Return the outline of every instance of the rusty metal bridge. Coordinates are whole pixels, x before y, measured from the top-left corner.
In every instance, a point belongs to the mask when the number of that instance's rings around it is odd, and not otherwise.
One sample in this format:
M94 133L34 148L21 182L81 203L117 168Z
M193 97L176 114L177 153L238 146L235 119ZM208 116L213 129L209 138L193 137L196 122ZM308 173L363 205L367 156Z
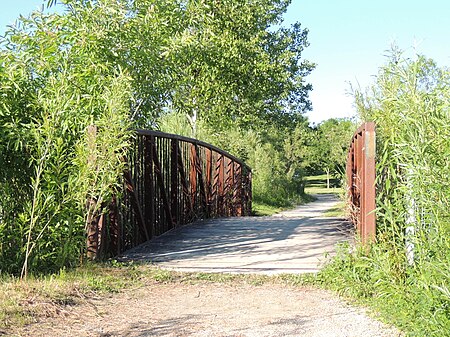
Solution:
M125 190L121 199L115 198L109 206L109 212L96 217L90 224L88 230L88 254L92 259L117 255L124 251L161 235L177 227L202 219L235 216L246 216L251 214L252 202L251 169L240 160L228 153L210 144L191 138L156 131L138 130L128 160L129 171L124 174Z
M342 219L324 217L323 211L336 204L337 200L331 196L321 196L316 203L305 205L291 212L283 213L278 217L260 218L250 218L252 206L251 169L240 160L220 149L211 145L194 139L156 131L138 130L128 160L128 170L124 175L124 194L109 205L109 211L93 219L88 228L88 255L94 259L118 255L134 247L142 245L127 255L139 260L158 261L187 270L200 266L208 270L225 271L230 269L241 272L268 271L308 272L318 270L319 261L325 252L331 252L338 241L349 239L348 223ZM374 123L365 123L356 132L351 142L347 165L347 193L353 224L364 243L375 238L375 129ZM188 229L182 226L194 222ZM219 219L211 222L206 219ZM170 231L169 235L160 236Z

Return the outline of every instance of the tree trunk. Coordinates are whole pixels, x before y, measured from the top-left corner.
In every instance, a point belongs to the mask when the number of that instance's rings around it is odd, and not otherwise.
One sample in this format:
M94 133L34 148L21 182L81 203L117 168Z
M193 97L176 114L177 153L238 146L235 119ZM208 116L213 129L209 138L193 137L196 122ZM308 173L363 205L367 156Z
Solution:
M327 177L327 189L331 188L330 187L330 179L329 174L330 176L330 170L328 169L326 169Z

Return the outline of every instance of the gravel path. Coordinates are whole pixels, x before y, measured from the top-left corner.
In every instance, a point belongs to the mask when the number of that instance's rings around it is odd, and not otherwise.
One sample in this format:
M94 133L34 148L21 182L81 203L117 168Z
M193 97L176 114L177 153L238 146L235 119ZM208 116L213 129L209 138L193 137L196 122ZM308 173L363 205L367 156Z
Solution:
M198 284L152 284L139 289L129 290L105 299L95 299L80 305L69 308L66 316L32 325L19 332L21 336L125 336L133 337L152 336L182 337L186 336L211 337L313 336L317 337L344 336L348 337L375 336L400 336L398 332L368 317L363 310L354 308L344 303L334 295L322 290L275 285L256 286L245 284L232 285L226 284L202 283Z

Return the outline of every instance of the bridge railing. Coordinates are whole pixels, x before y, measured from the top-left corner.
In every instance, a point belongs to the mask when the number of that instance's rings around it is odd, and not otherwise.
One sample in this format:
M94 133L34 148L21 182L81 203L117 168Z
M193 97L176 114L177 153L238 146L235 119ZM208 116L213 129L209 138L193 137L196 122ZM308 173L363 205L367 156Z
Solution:
M138 130L128 160L128 171L124 173L125 189L121 200L114 200L109 209L109 213L99 216L91 226L88 235L88 255L92 258L115 255L177 227L201 219L218 217L251 215L252 202L251 169L240 160L217 147L195 139L156 131Z
M348 153L346 173L347 175L347 190L348 200L350 207L351 218L363 243L367 243L371 240L375 239L376 231L376 219L375 210L376 206L375 199L376 195L375 178L375 158L376 146L375 123L371 122L367 122L360 126L353 136Z

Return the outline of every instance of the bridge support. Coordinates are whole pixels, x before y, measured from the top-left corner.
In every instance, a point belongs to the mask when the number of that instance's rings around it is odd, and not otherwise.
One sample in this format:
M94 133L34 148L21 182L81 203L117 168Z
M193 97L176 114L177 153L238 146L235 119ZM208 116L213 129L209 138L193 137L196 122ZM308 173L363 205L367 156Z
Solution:
M376 174L375 162L376 146L375 123L371 122L367 122L360 126L354 135L351 142L347 160L347 192L352 220L360 236L362 243L368 243L376 238L376 213L375 215L376 204L375 200L376 194L375 178Z

